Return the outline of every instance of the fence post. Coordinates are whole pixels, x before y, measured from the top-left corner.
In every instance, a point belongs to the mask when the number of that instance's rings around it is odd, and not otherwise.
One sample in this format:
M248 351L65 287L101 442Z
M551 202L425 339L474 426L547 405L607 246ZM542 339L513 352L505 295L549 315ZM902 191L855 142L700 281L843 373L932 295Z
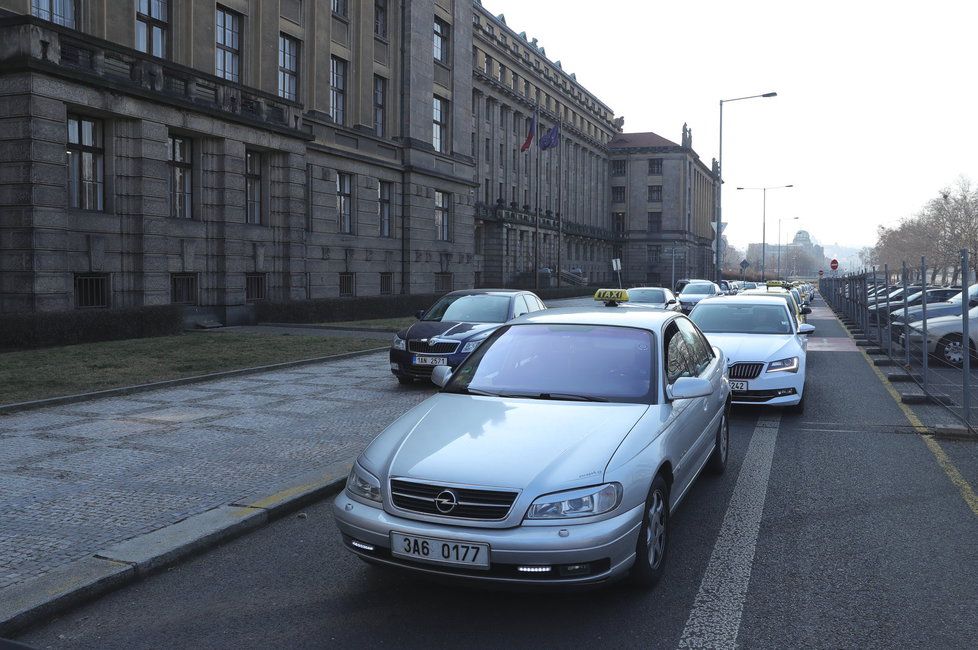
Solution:
M864 267L862 275L861 294L863 305L864 324L863 333L867 340L870 338L869 306L868 297L867 272Z
M902 261L903 302L905 314L908 310L908 291L909 287L908 282L908 269L905 261ZM909 372L911 363L910 352L910 343L909 336L905 337L904 347L905 365Z
M876 343L880 346L882 346L882 328L881 324L882 322L879 315L878 300L877 301L877 332ZM873 284L874 294L877 287L877 270L876 266L872 266L873 278ZM889 326L889 314L887 311L887 329Z
M889 312L890 301L889 300L890 289L889 280L889 274L888 265L884 263L884 272L885 296L886 310ZM892 344L893 344L891 332L888 332L887 347L887 356L892 358Z
M970 278L969 251L965 249L961 251L962 271L964 275L962 285L963 290L962 301L962 343L963 365L963 405L965 424L970 428L970 331L969 312L970 302L968 298L968 282Z
M927 269L926 264L926 257L922 255L921 259L922 299L921 303L922 309L921 315L922 321L922 386L925 394L928 394L927 384L928 382L928 346L927 323L927 298L926 293L927 287L925 282ZM909 326L909 315L905 313L904 320ZM909 346L909 336L907 340Z

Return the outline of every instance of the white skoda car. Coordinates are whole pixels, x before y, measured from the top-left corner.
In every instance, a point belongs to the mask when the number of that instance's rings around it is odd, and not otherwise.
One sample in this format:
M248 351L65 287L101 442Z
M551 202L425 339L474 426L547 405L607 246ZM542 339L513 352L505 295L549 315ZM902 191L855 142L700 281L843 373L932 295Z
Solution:
M711 344L721 349L727 358L733 403L790 406L800 412L804 407L804 391L806 374L807 336L816 329L811 325L798 322L781 296L751 295L738 295L718 298L700 302L689 316L707 337Z

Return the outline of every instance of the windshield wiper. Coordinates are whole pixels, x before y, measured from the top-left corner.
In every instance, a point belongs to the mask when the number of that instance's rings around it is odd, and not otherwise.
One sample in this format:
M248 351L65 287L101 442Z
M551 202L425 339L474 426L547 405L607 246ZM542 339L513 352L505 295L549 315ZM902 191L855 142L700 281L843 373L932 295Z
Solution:
M575 394L565 393L554 393L520 394L514 393L512 394L500 394L501 397L535 399L548 400L569 401L607 402L607 399L601 397Z
M502 395L498 393L478 389L468 388L464 388L445 392L461 394L465 394L483 396L487 396L506 397L506 395Z

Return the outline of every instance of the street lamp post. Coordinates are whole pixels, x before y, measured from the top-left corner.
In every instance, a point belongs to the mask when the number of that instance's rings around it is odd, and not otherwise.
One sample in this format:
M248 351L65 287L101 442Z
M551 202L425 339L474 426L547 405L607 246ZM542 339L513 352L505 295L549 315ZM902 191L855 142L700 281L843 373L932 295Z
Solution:
M778 239L778 270L777 274L779 280L781 277L781 251L782 247L781 232L781 226L782 218L779 218ZM800 218L796 216L788 220L797 220Z
M793 188L793 184L778 186L754 187L737 187L736 190L760 190L763 192L762 215L762 256L761 265L762 281L766 280L766 194L767 190Z
M717 163L718 180L716 203L716 236L715 279L718 283L722 278L721 262L722 256L721 245L722 223L722 196L723 174L723 107L725 103L757 98L769 98L778 96L774 91L761 94L729 99L719 101L719 147Z

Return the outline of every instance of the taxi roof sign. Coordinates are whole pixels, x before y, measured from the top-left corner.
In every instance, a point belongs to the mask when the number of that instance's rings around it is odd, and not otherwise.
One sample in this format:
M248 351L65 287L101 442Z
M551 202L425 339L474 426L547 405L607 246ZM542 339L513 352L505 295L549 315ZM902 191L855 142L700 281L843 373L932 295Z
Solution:
M599 289L594 296L594 300L605 302L607 306L615 306L622 302L626 302L630 299L627 290L621 289Z

